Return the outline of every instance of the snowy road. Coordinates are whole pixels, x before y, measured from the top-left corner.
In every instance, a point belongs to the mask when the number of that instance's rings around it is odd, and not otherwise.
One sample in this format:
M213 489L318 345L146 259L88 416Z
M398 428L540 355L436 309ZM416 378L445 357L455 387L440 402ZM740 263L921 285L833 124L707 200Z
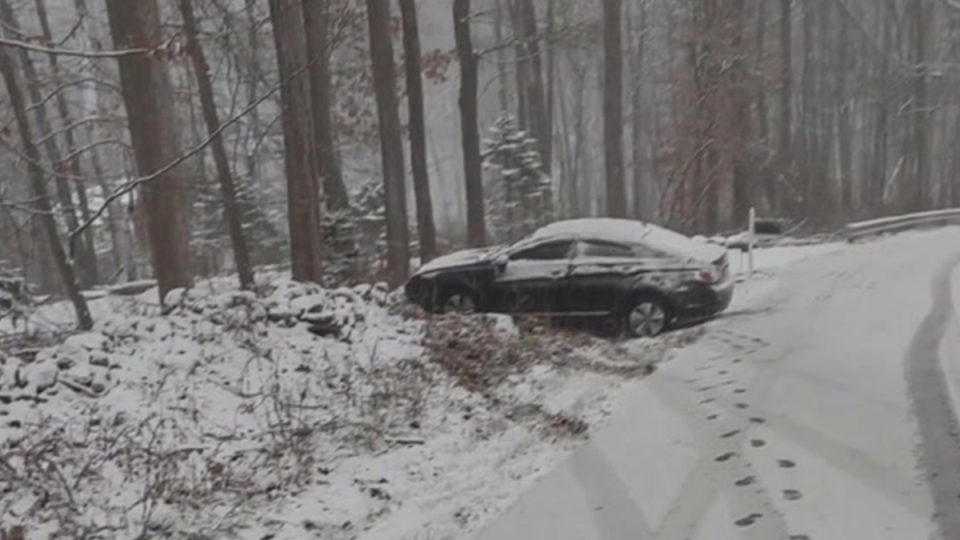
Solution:
M733 308L734 313L713 323L707 336L624 397L610 423L562 465L542 479L480 536L483 540L544 539L569 540L849 540L960 539L960 448L955 411L960 403L960 326L956 314L960 301L960 229L946 230L909 234L846 249L795 264L779 276L779 286L761 302Z

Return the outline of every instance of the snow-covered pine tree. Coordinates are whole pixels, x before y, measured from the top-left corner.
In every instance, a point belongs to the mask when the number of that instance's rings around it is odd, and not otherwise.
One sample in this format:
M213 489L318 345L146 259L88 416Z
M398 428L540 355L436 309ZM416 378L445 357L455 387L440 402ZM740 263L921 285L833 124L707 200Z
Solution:
M236 195L244 230L251 250L251 256L255 264L262 265L278 264L286 260L288 247L287 240L279 229L285 225L285 216L277 210L277 205L270 205L271 200L281 201L284 194L275 192L276 188L265 190L261 183L247 175L239 175L236 179Z
M536 140L517 128L515 116L504 114L499 117L490 130L490 136L484 140L483 160L485 169L496 172L488 181L487 196L489 228L492 238L502 242L511 242L530 233L553 219L553 205L552 182L544 172Z
M382 279L381 272L385 260L386 250L384 191L382 183L378 180L365 182L350 195L350 207L336 212L326 212L321 220L322 235L324 246L324 264L325 286L340 286Z

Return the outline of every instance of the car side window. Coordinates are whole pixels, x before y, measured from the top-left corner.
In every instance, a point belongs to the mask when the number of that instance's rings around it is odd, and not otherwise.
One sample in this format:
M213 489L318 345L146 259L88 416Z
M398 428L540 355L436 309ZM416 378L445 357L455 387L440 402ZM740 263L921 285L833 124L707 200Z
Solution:
M557 241L543 244L517 252L510 257L511 260L547 261L554 260L563 260L568 258L569 253L572 241Z
M670 256L660 251L654 249L647 246L639 244L633 247L634 256L639 258L652 259L662 259L669 258Z
M581 242L580 255L584 257L617 258L634 258L638 256L635 251L628 246L609 242L591 241Z

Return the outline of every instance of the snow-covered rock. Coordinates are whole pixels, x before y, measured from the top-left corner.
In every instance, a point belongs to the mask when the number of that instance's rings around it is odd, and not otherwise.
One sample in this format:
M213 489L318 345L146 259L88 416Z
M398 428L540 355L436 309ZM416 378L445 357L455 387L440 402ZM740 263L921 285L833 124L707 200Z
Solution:
M67 354L71 351L108 351L110 344L109 339L101 333L97 332L90 332L71 336L66 339L59 349L62 353Z
M508 315L496 314L485 314L480 315L493 330L497 334L502 337L515 337L519 335L519 330L513 317Z

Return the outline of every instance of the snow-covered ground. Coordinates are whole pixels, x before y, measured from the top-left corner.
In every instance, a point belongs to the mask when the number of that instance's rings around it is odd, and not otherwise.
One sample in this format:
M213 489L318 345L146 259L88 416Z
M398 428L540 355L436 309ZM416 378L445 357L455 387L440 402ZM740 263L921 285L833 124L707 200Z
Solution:
M546 538L558 540L747 540L960 539L960 509L955 501L960 483L960 451L956 444L956 414L945 406L938 373L942 368L955 401L958 395L956 306L960 273L954 269L952 293L942 277L960 261L960 228L903 234L863 245L822 247L813 259L794 259L771 280L760 279L747 283L749 306L708 325L706 336L626 392L610 421L558 467L521 496L519 502L478 536L483 540Z
M0 355L0 524L24 524L31 540L86 533L88 538L183 538L298 539L303 538L385 540L464 538L478 531L513 504L518 495L603 428L622 396L629 396L650 369L702 334L702 327L672 333L662 338L617 343L575 333L533 328L521 332L505 318L425 321L392 304L384 290L374 287L332 290L296 285L273 276L264 276L261 297L233 292L224 280L205 282L181 297L172 313L160 315L154 290L132 298L107 296L91 300L97 328L21 358ZM716 325L755 315L777 295L780 272L806 258L823 258L846 248L840 244L760 250L755 275L739 284L733 307ZM30 327L46 331L69 326L72 318L68 307L58 303L37 310ZM308 333L304 319L325 320L342 332L324 337ZM13 331L9 321L0 320L0 335ZM730 257L739 272L737 254Z

